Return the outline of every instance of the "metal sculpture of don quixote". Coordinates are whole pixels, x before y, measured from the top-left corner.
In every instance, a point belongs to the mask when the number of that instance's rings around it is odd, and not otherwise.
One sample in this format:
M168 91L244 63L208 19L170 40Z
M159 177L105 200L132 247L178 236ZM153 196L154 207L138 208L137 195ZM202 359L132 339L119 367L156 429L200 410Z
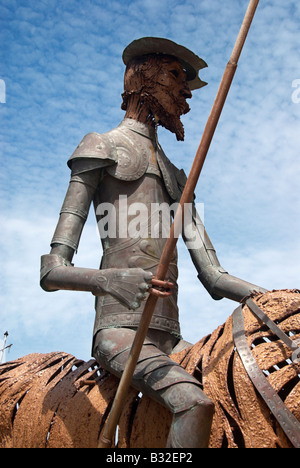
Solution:
M283 299L281 317L289 322L288 333L278 326L279 316L262 310L265 304L272 304L274 297L262 287L232 276L220 264L213 246L203 226L194 201L194 191L236 70L240 55L259 1L251 0L231 57L228 64L188 178L168 159L158 141L157 127L163 126L176 135L177 140L184 140L184 130L180 117L190 111L187 100L206 84L199 78L199 71L207 66L205 61L186 48L170 40L156 37L146 37L135 40L124 49L123 60L126 66L122 107L125 112L124 121L107 133L88 133L68 160L71 178L52 240L50 253L41 257L41 286L45 291L66 290L89 291L96 297L95 306L96 312L92 345L93 362L85 364L63 353L56 353L27 359L27 373L36 384L35 400L40 422L47 415L47 435L43 436L45 446L97 446L101 448L114 447L116 426L120 425L118 447L136 447L199 448L227 446L252 446L251 437L243 425L243 405L239 399L244 383L239 384L238 375L243 376L255 397L251 408L257 427L260 423L260 408L272 418L271 428L261 444L300 447L299 400L299 350L297 336L300 332L298 312L300 308L299 291L281 292L278 297ZM228 298L241 304L225 327L193 346L181 337L177 300L177 240L180 234L186 244L199 279L213 299ZM10 398L16 415L1 409L3 427L8 426L0 446L30 446L28 435L22 439L20 429L29 423L22 412L32 397L24 379L18 394L18 376L26 363L26 358L12 365L0 366L0 404ZM281 360L289 370L289 377L283 380L281 391L293 382L294 404L290 409L283 401L273 378L273 386L259 366L259 352L255 358L249 344L254 332L273 338L268 341L285 350ZM100 270L77 268L72 262L92 203L96 214L103 250ZM144 405L144 424L152 437L142 440L137 431L140 423L135 417L140 396L157 410L148 414ZM70 402L77 397L77 428L69 431L68 438L53 436L59 425L58 414L66 427L75 409ZM94 391L95 422L86 422L85 417ZM223 382L212 380L222 364ZM286 305L290 297L298 306L291 309ZM224 383L230 394L222 400ZM9 392L13 387L18 398L16 402ZM48 383L42 390L43 372ZM68 386L72 383L73 391L64 391ZM220 349L223 335L228 337ZM62 404L67 394L71 400ZM83 436L83 426L90 436ZM39 444L37 435L33 444ZM235 371L237 365L244 370ZM56 381L57 365L60 369Z

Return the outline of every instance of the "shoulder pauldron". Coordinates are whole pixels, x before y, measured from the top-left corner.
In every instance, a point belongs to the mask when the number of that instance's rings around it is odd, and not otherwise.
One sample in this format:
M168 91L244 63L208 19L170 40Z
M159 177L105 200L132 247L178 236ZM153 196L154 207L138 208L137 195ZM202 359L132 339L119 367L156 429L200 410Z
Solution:
M85 172L90 170L97 169L115 164L118 161L116 148L114 142L108 133L100 134L93 132L86 135L76 149L68 161L68 166L72 169L73 162L76 161L76 173Z

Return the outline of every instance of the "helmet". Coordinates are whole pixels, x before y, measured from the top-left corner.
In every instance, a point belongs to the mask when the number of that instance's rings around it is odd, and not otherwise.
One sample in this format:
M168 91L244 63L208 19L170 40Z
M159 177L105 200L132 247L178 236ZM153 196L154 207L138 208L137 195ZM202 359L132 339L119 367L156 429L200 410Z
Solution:
M145 37L133 41L124 50L122 58L125 65L129 63L131 59L144 55L153 54L153 53L170 55L176 57L185 69L188 83L191 90L199 89L207 84L206 82L202 81L198 75L200 69L207 67L206 62L184 46L179 45L171 40L157 37Z

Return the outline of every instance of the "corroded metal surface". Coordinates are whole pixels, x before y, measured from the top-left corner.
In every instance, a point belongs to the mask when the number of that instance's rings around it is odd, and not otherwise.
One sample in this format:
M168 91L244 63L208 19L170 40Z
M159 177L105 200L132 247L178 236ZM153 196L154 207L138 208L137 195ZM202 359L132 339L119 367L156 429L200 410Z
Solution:
M209 355L209 361L207 367L204 360L204 384L209 395L214 401L218 399L216 406L216 415L211 440L212 446L273 448L292 446L284 434L280 426L261 397L257 393L236 350L232 337L232 318L230 317L222 328L220 326L218 339L212 344L214 348ZM256 318L246 306L243 311L247 341L254 357L269 382L296 418L300 421L300 394L299 365L290 361L292 351L268 329L268 327ZM300 296L299 292L278 291L259 296L254 300L259 306L272 320L276 322L285 333L293 333L295 339L300 333ZM208 359L205 351L203 360Z
M34 354L0 366L0 447L97 447L100 432L106 419L117 388L117 379L99 368L95 361L83 362L65 353ZM280 426L254 388L236 351L232 336L232 317L219 327L210 335L204 338L191 348L171 357L202 383L205 393L215 402L216 408L210 443L211 448L233 447L264 448L292 447ZM244 312L245 329L249 348L267 379L292 413L300 422L300 364L291 360L292 351L283 343L245 307ZM130 389L119 425L118 446L138 448L142 447L161 448L165 445L172 417L168 411L146 397L140 397L135 390ZM300 294L296 291L275 291L256 297L254 302L294 340L300 338Z
M242 306L238 307L233 314L233 334L236 347L244 366L251 381L265 402L287 436L294 446L296 448L300 448L300 423L289 410L262 372L250 350L244 330L244 322L242 310ZM287 335L283 335L282 337L286 342ZM278 335L282 335L281 329Z

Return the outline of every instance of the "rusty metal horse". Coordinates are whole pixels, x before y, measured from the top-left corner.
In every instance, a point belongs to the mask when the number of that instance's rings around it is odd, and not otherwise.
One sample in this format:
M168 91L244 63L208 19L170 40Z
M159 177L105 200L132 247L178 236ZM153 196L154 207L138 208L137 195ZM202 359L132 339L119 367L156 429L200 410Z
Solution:
M117 379L100 368L94 359L86 363L62 351L46 354L32 354L0 366L0 448L6 448L97 447L100 433L107 417L118 385ZM264 399L254 386L239 355L233 336L232 316L210 335L205 337L192 347L171 357L200 381L206 394L215 402L216 408L210 442L210 448L289 448L294 446L292 437L286 437L285 422L277 420ZM300 364L298 360L292 361L292 350L281 340L245 306L243 310L245 336L250 350L266 380L272 387L296 422L300 421ZM164 448L171 421L171 414L152 400L130 389L118 429L117 448ZM254 298L255 302L295 343L300 336L300 295L298 290L271 291ZM300 432L296 430L296 438L300 436Z

